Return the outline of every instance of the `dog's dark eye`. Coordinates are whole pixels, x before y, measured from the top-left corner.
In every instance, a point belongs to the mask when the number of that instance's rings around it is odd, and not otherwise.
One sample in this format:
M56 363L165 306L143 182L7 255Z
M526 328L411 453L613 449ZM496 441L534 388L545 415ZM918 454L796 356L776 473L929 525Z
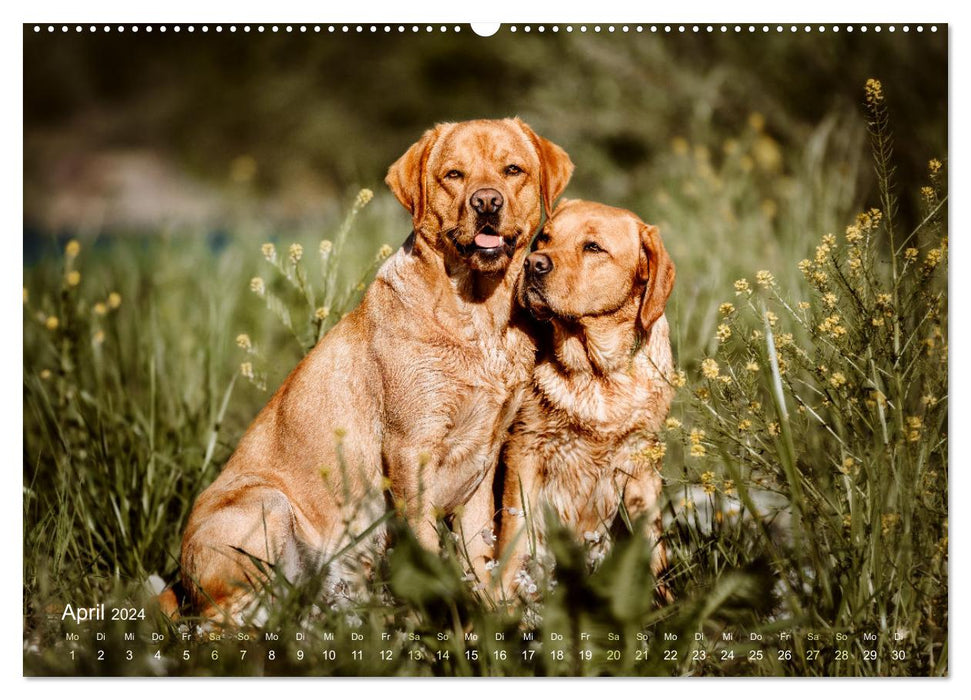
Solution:
M593 241L588 241L590 242L585 243L583 247L584 252L597 253L605 252L603 248Z
M444 175L445 179L460 179L463 177L463 173L454 169L449 171Z
M522 173L524 171L519 166L514 164L510 164L504 169L504 173L508 176L514 176Z

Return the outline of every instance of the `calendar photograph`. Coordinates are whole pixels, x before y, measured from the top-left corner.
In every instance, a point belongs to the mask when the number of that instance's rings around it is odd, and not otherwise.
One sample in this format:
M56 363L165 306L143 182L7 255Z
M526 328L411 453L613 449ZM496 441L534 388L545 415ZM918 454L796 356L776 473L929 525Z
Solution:
M948 193L949 29L947 24L224 24L23 24L23 676L36 677L949 677L948 405Z

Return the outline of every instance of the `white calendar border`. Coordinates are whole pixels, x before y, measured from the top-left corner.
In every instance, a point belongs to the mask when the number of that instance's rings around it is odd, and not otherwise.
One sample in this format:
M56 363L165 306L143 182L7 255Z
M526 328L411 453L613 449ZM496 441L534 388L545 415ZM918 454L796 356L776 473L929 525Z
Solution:
M946 23L950 24L951 124L969 124L968 85L969 23L958 18L950 3L934 0L921 2L884 0L876 10L865 10L843 0L818 0L810 4L785 6L777 2L705 2L655 4L600 0L579 6L545 0L527 5L520 0L499 0L476 4L386 0L339 4L286 0L241 7L240 3L175 0L153 3L89 0L82 2L59 1L8 4L3 11L2 71L6 107L3 111L3 220L21 255L0 255L0 322L15 331L16 345L0 344L0 396L3 402L1 434L6 464L2 508L4 529L22 543L22 479L14 463L22 457L22 386L16 384L22 367L21 284L22 280L23 170L23 37L22 22L228 22L350 22L465 23L469 22L544 23L704 22L709 23ZM650 692L686 692L667 679L617 679L607 680L545 679L540 687L531 679L493 681L370 679L221 680L193 679L147 682L135 679L77 680L89 692L108 697L169 698L175 693L207 694L231 692L235 700L293 689L295 695L343 692L386 692L398 698L425 697L429 692L454 693L466 700L512 692L527 698L532 691L585 695L604 684L639 695L648 692L643 683L652 683ZM0 584L9 622L0 636L0 661L5 679L21 677L14 685L17 693L58 697L81 690L65 680L22 679L22 587L15 579L20 568L10 561ZM949 244L950 270L971 269L970 247L965 241L967 178L963 165L968 157L967 135L955 129L950 135L951 229L958 232ZM971 307L971 275L953 275L949 294L954 315L950 333L952 380L950 396L971 396L968 366L961 361L968 356L969 322L960 312ZM732 692L783 692L795 698L814 698L820 693L852 691L855 684L885 680L838 679L826 680L704 679L703 683L730 682ZM955 698L969 675L961 661L968 644L957 634L949 635L949 681L936 681L931 693ZM966 608L957 592L967 586L967 562L952 553L950 629L966 631ZM967 495L964 465L970 454L967 430L952 431L950 492ZM962 510L950 508L951 542L965 542L969 531ZM963 427L970 419L967 400L951 403L951 426ZM704 690L696 685L687 692Z

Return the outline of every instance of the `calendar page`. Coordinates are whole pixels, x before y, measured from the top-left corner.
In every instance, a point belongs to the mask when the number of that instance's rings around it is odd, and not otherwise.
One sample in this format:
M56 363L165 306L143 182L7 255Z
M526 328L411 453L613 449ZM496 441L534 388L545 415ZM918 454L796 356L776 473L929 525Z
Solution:
M23 673L27 676L593 676L948 677L948 26L944 24L644 24L24 24L23 29Z

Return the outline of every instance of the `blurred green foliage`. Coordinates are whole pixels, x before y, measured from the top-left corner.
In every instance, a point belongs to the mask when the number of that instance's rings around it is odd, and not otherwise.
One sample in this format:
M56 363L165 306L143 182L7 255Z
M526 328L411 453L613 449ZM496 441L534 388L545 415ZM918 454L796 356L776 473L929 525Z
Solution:
M858 86L875 75L900 89L889 98L897 129L911 138L900 144L896 160L904 179L923 171L927 150L946 151L947 77L947 32L789 32L718 32L707 32L593 31L593 24L584 31L511 32L506 26L491 38L478 37L464 26L461 33L376 31L294 32L186 32L37 33L25 26L25 172L28 188L27 214L42 206L45 169L70 166L70 154L87 149L135 148L156 151L190 173L217 186L229 186L233 160L246 155L256 162L249 197L284 198L295 181L312 180L318 192L343 194L363 186L378 190L387 166L428 127L439 121L519 115L544 135L565 147L579 166L567 196L581 196L635 209L648 219L654 218L652 195L666 188L666 152L675 136L709 147L717 164L723 142L741 133L752 113L764 114L767 134L785 151L802 146L829 115L858 111Z

